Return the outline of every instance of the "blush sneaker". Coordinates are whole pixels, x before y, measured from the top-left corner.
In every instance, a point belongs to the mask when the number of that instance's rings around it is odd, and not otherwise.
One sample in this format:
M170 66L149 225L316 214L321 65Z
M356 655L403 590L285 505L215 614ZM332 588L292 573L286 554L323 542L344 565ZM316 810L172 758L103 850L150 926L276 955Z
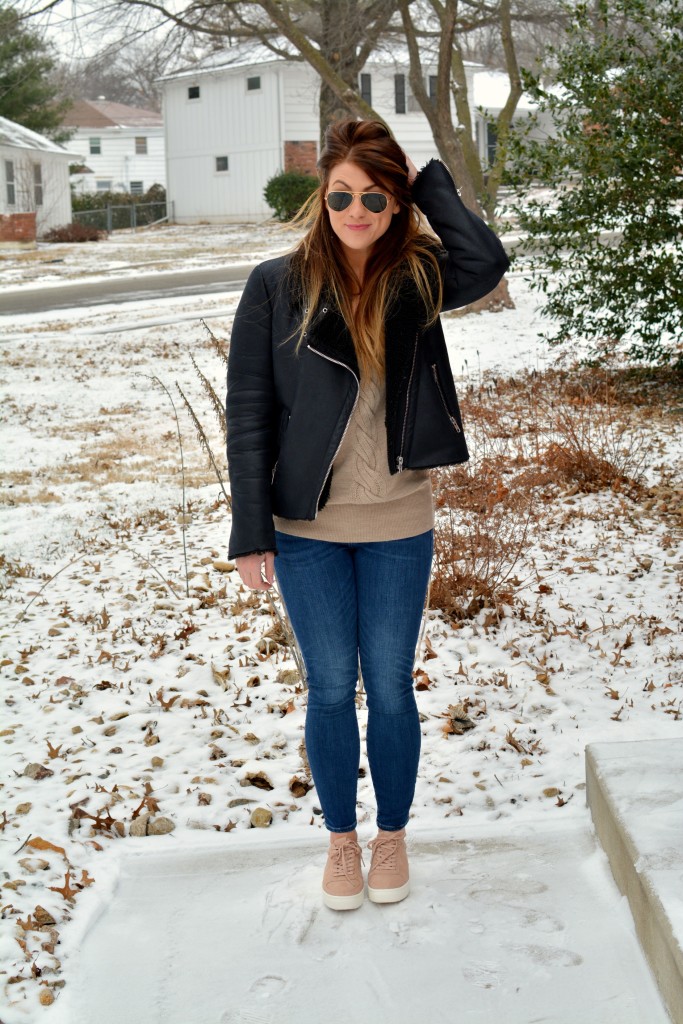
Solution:
M392 903L401 901L409 894L410 888L408 862L405 841L405 828L394 832L379 831L378 836L368 844L372 851L372 857L368 880L368 895L370 900L376 903Z
M364 882L361 869L362 852L357 840L357 835L354 831L349 833L330 833L330 845L323 880L323 901L326 906L335 910L350 910L360 908L364 898Z

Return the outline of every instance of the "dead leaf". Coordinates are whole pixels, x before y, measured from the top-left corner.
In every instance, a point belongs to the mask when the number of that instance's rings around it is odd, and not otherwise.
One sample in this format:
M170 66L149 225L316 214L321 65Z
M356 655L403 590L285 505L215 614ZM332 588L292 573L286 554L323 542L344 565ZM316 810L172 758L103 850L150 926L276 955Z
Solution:
M254 773L247 773L245 777L241 782L241 785L245 786L252 785L260 789L269 791L274 788L273 784L265 773L261 771Z
M228 666L223 670L218 669L212 661L211 666L212 675L215 682L225 690L228 688L228 680L230 679L231 671L230 666Z
M55 845L48 841L36 836L27 841L25 845L37 850L48 851L46 850L51 850L60 854L63 856L67 863L69 863L68 857L64 849Z
M417 669L414 674L414 678L416 679L415 688L418 691L422 691L429 690L433 683L433 682L425 671L421 669Z
M67 901L73 901L79 890L76 888L72 888L70 884L71 875L70 871L67 870L65 874L65 881L63 887L53 886L49 887L50 890L60 893Z
M295 775L290 781L289 788L293 795L298 798L303 798L312 787L312 783L306 779Z
M424 644L426 651L423 660L426 661L438 657L437 653L434 650L429 637L426 633L424 639Z
M48 739L47 741L48 751L48 756L52 759L56 758L60 756L61 744L57 747L53 747Z

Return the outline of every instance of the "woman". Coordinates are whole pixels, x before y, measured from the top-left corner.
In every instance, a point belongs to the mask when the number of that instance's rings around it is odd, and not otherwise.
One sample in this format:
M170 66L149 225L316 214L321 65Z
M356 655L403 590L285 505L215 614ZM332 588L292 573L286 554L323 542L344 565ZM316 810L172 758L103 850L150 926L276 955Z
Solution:
M378 903L401 901L410 892L405 832L415 788L421 736L412 673L433 551L433 506L429 468L466 461L468 454L438 311L465 305L493 290L509 265L504 250L491 230L464 206L444 165L433 160L419 173L380 122L347 120L329 126L319 164L320 185L309 206L311 224L295 252L263 263L251 273L235 317L229 356L227 416L233 515L229 552L246 587L267 590L276 578L307 669L308 701L305 730L307 754L330 841L323 881L324 904L337 910L359 908L365 895L356 827L356 792L360 752L355 696L359 662L368 702L367 753L377 804L378 835L371 843L368 897ZM423 229L416 207L426 216L437 238Z

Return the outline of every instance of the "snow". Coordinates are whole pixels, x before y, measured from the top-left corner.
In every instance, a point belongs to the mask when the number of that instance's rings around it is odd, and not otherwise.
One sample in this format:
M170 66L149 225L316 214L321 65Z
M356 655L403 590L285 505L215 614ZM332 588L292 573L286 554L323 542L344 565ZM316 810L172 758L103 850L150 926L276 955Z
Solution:
M415 1019L415 979L420 981L420 1007L429 1019L449 1021L462 1005L470 1019L601 1024L667 1020L638 950L628 913L591 834L584 799L584 749L587 742L680 737L683 684L680 667L680 539L670 517L619 492L560 493L544 509L542 525L524 557L517 600L497 625L482 615L456 624L430 609L417 664L430 682L417 696L422 717L423 753L410 833L415 846L414 893L402 906L334 916L316 908L325 837L314 789L301 794L305 695L268 600L246 593L224 563L230 518L175 384L180 384L207 431L221 464L222 441L208 400L189 360L191 355L222 397L224 366L199 318L225 339L239 295L208 295L16 316L3 337L3 605L3 802L7 818L0 837L5 873L0 955L6 973L4 1022L86 1020L90 1000L100 1021L128 1019L187 1021L201 992L203 1020L237 1024L292 1019L313 1021L310 998L348 992L350 972L362 964L358 994L392 1003L392 1020ZM443 319L460 394L467 395L522 370L550 367L551 355L535 337L540 325L529 283L511 276L516 310ZM657 419L636 418L655 446L646 471L649 483L680 471L682 437L664 411ZM175 823L171 835L134 839L126 832L146 809ZM359 827L364 841L372 836L374 804L365 757L359 787ZM178 409L184 445L188 523L183 523L178 445L171 403L154 376L169 388ZM467 702L474 727L460 736L444 732L449 706ZM269 830L250 829L251 811L269 807L274 819ZM38 1010L39 991L57 994L53 1011ZM36 780L23 774L29 762L53 772ZM187 545L191 594L185 594L183 542ZM269 791L248 783L256 772L266 773ZM36 929L38 906L56 922ZM615 995L603 1005L589 1002L598 990Z
M485 826L414 833L411 845L413 897L396 906L365 905L356 913L340 914L322 907L319 899L320 851L312 841L299 838L276 842L267 834L235 836L228 849L224 836L181 844L139 838L126 859L111 864L112 876L104 882L104 899L90 902L88 925L81 936L77 978L45 1019L51 1024L91 1024L95 991L98 1023L111 1024L143 1018L153 1024L197 1020L227 1024L273 1024L277 1021L318 1024L319 1020L406 1024L422 1019L448 1024L455 1019L481 1024L503 1019L513 1024L542 1020L559 1024L665 1024L668 1018L638 950L626 906L617 899L607 863L588 830L558 826L551 831L501 830Z
M70 155L64 147L54 142L46 137L4 117L0 117L0 146L4 145L24 149L45 151L60 154L68 157Z
M60 285L69 280L81 282L115 278L134 277L159 271L221 266L228 260L231 265L247 258L251 264L288 250L297 236L290 228L272 220L259 225L251 224L172 226L161 226L133 231L118 231L100 241L75 244L39 243L36 250L0 252L0 285L14 289L32 286Z

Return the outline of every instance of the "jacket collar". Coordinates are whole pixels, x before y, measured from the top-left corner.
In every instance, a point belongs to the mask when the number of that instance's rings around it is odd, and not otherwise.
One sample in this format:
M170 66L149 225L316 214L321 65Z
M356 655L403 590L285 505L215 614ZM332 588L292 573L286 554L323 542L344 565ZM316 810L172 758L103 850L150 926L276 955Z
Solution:
M413 281L407 281L401 287L398 295L391 304L385 320L386 366L387 395L396 395L406 387L411 371L415 344L418 334L424 329L426 318L424 306ZM309 333L309 343L312 348L347 367L360 379L360 371L352 337L341 313L330 301L322 301L314 318Z

